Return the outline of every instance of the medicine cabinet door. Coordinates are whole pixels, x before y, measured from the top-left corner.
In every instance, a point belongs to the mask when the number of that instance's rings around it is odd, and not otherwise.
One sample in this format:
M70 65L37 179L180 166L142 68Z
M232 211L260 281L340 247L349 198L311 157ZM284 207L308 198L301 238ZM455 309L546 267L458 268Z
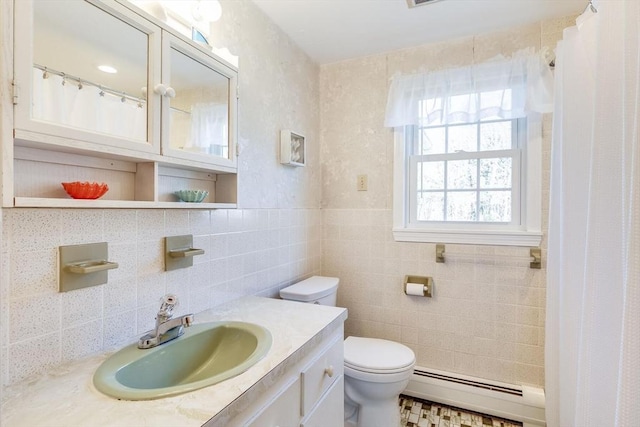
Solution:
M151 82L160 82L161 29L116 2L109 0L21 0L15 2L16 23L15 30L15 81L18 88L18 100L15 111L16 138L60 145L71 144L79 148L100 150L105 145L146 152L160 153L160 98L148 89ZM69 138L81 143L69 143Z
M218 170L232 172L236 169L235 147L236 131L236 97L237 71L197 48L163 31L163 83L165 87L161 89L165 93L162 99L162 155L215 165Z

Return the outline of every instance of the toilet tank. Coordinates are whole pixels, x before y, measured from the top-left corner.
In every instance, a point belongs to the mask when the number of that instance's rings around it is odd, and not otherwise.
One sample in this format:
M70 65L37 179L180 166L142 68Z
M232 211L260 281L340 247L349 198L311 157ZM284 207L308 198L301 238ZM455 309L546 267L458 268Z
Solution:
M336 306L337 289L339 282L339 278L319 276L312 276L312 277L280 290L280 297L285 300L290 300L309 303L332 306Z

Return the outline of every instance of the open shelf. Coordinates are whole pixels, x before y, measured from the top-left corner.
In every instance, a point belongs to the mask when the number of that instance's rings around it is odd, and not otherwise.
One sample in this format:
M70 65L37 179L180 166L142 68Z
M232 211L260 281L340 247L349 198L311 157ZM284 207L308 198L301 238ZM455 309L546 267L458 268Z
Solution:
M202 209L236 209L237 174L224 172L195 170L180 164L174 165L164 158L162 162L143 160L126 160L71 153L21 146L14 146L14 190L13 207L79 208ZM98 200L73 199L65 193L61 183L70 181L87 181L104 182L109 185L109 191ZM195 189L206 190L210 192L202 203L188 203L180 201L174 193L184 189Z
M60 208L85 208L89 209L100 208L129 209L147 208L164 209L232 209L236 208L236 204L228 203L201 203L167 202L136 201L124 200L90 200L51 198L14 197L15 207L37 207Z

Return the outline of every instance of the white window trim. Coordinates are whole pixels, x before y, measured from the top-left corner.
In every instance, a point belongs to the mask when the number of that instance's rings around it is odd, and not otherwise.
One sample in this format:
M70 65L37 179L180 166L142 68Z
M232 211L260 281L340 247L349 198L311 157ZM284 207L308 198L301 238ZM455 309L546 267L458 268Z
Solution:
M409 228L408 215L409 217L407 198L409 197L405 180L409 166L405 156L406 146L405 129L398 127L394 129L394 162L393 185L393 236L396 241L435 243L490 245L519 246L536 247L540 245L542 239L541 222L541 152L542 126L541 115L537 113L531 113L527 118L527 130L526 155L522 166L526 177L525 182L521 187L526 199L521 228L506 230L484 229L480 226L476 229L472 230L455 227L455 223L446 224L443 229Z

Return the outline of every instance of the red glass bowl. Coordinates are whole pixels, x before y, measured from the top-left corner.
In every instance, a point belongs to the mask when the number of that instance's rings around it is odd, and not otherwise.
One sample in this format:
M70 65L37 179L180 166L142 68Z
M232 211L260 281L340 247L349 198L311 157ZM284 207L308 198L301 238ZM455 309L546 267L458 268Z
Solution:
M74 182L65 182L61 183L67 193L74 199L97 199L104 195L108 191L109 187L106 183L88 182L83 182L78 181Z

